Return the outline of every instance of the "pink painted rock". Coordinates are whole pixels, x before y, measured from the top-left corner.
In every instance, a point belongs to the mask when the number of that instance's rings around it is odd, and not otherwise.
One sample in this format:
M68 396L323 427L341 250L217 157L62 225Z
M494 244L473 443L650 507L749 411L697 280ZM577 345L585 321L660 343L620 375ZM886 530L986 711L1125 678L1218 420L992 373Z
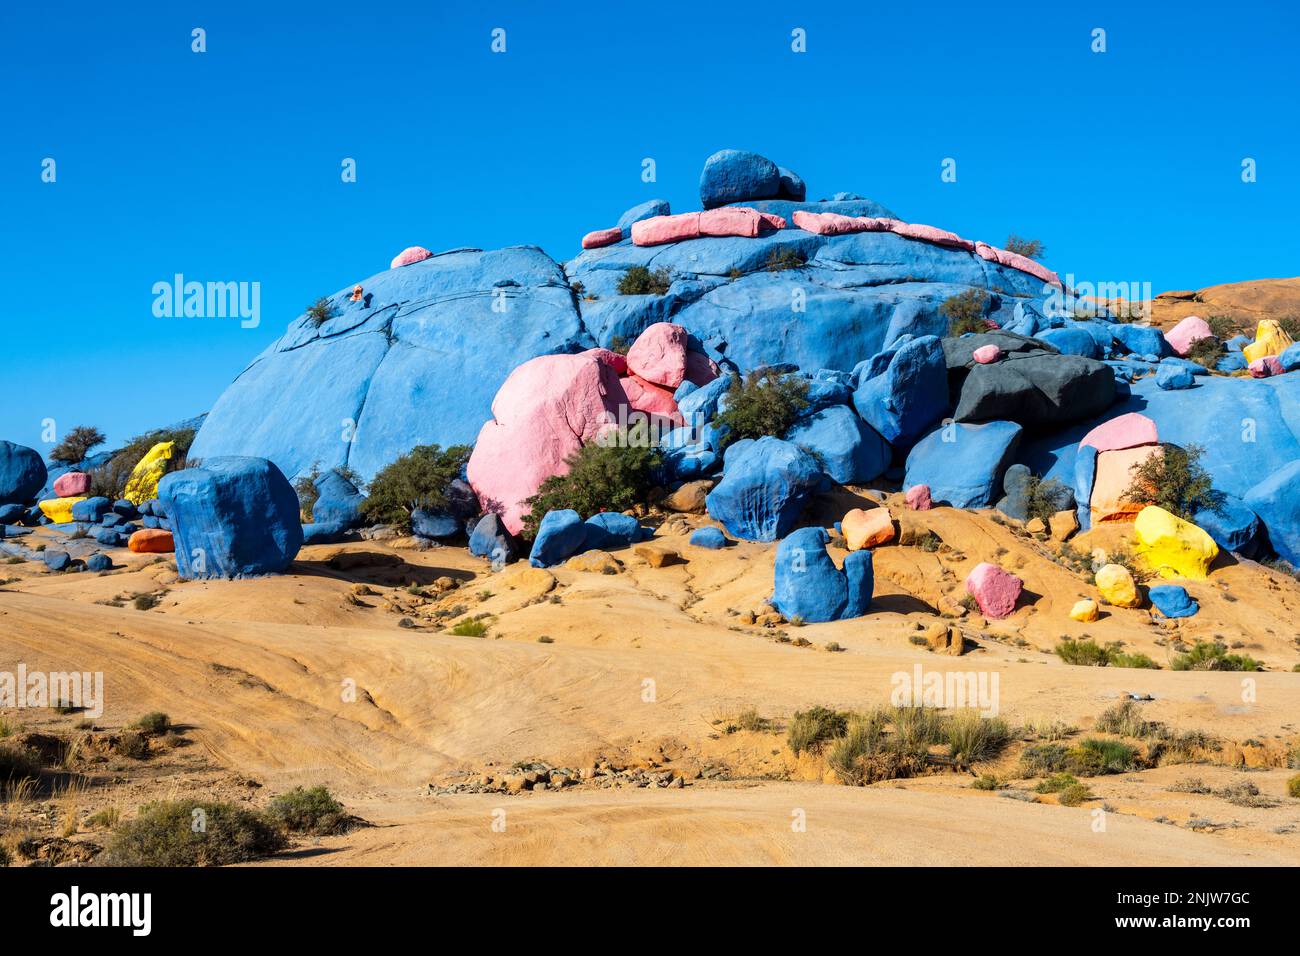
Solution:
M996 619L1004 618L1013 613L1024 583L1016 576L991 563L984 562L976 566L967 578L965 583L966 591L974 597L985 617Z
M1148 417L1139 413L1133 412L1118 416L1093 428L1079 442L1080 446L1090 446L1096 448L1098 453L1155 444L1159 442L1156 423Z
M997 345L989 344L977 348L973 351L972 356L975 362L981 364L990 364L999 360L1003 355L1002 351Z
M620 380L630 408L654 417L665 419L678 426L685 423L674 398L674 391L651 382L634 373Z
M1264 378L1284 374L1285 370L1276 356L1268 355L1251 362L1248 367L1251 378Z
M718 366L705 354L694 351L687 351L685 379L697 386L702 386L717 378L719 374Z
M622 231L618 226L605 229L597 230L588 233L583 237L581 245L583 249L599 248L617 243L622 239Z
M547 477L568 473L567 459L619 419L620 410L629 404L613 365L602 359L602 350L591 350L574 355L551 355L534 358L515 369L499 389L492 404L493 419L483 425L467 466L467 478L487 508L499 512L506 527L513 533L520 533L528 509L524 501L535 493Z
M906 238L927 242L947 247L960 249L971 252L975 251L975 243L962 238L954 233L924 224L898 222L891 227L890 231Z
M700 214L700 231L702 236L726 237L733 236L751 238L757 237L768 226L756 209L745 207L722 207L705 211Z
M91 479L89 474L77 471L70 471L62 474L54 481L53 488L54 494L60 498L78 497L87 495L90 491Z
M394 258L390 264L390 268L396 268L424 260L433 256L429 250L419 246L413 246L405 249Z
M774 230L782 230L787 228L788 224L785 218L773 213L765 212L759 212L760 217L769 229Z
M885 506L868 510L854 509L847 512L841 520L841 529L849 551L853 551L876 547L894 540L896 532L890 513Z
M1030 258L977 241L974 245L974 252L982 258L1032 275L1051 285L1062 286L1061 280L1056 273Z
M626 356L608 349L600 348L586 350L586 354L593 356L603 363L612 367L619 376L627 375L628 369Z
M1198 316L1188 316L1164 334L1165 339L1179 356L1186 356L1194 342L1206 338L1214 338L1213 334L1207 322Z
M651 324L643 331L629 349L626 357L628 369L636 375L652 383L675 390L685 378L688 364L687 346L688 342L688 331L682 326L665 322Z
M648 246L697 238L701 236L700 223L701 212L652 217L633 223L631 229L632 242L638 246Z
M932 504L931 491L929 485L919 484L913 486L906 491L905 500L909 509L919 511L931 510Z
M795 210L791 216L797 228L819 235L840 235L866 231L866 227L861 220L865 217L852 217L834 213L817 213Z

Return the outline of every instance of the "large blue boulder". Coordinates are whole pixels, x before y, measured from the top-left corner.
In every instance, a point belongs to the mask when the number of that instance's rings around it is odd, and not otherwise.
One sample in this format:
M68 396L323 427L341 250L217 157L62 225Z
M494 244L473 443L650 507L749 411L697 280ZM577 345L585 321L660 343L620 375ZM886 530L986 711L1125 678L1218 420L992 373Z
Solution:
M490 511L478 520L469 536L469 549L472 555L488 558L497 566L513 561L517 554L515 539L510 533L499 515Z
M873 428L862 421L851 407L844 405L831 405L800 419L786 434L786 439L813 454L826 474L838 484L860 483L876 478L888 469L892 456L892 448Z
M1168 364L1163 362L1157 367L1156 383L1159 388L1166 390L1180 390L1192 388L1195 384L1194 375L1189 369L1177 364Z
M1279 362L1284 370L1288 372L1300 370L1300 342L1296 342L1286 348L1278 357Z
M687 394L678 403L679 411L688 424L699 427L710 421L717 415L719 402L736 379L735 374L725 373Z
M116 528L106 528L103 527L92 530L91 534L94 539L102 545L110 547L116 547L123 546L126 542L126 538L120 530Z
M997 421L982 424L950 423L934 430L919 441L908 455L903 486L929 485L933 502L960 508L988 508L995 503L1006 469L1012 460L1022 432L1021 426L1013 422Z
M584 550L586 546L588 527L577 512L571 509L547 511L540 523L528 561L534 567L545 568L559 563Z
M268 459L237 456L205 457L200 465L165 475L158 485L158 501L174 526L177 571L182 578L235 578L284 572L304 542L297 495L282 471Z
M1102 358L1104 353L1096 339L1087 329L1069 326L1061 328L1048 329L1038 333L1035 337L1053 346L1061 354L1081 356L1096 359Z
M252 455L269 458L290 478L310 473L314 464L323 469L349 465L367 482L382 467L419 444L470 444L491 414L491 402L499 386L518 365L538 355L576 351L595 345L581 323L568 282L560 267L537 247L520 246L491 251L458 249L359 280L366 294L360 302L351 302L352 282L328 299L334 315L319 324L304 313L236 378L216 402L194 441L189 456L203 460L219 456Z
M102 496L97 496L84 499L73 504L71 511L73 520L77 522L90 523L97 523L111 510L112 504L111 500Z
M5 440L0 440L0 504L25 504L33 501L46 483L47 469L41 455L33 449Z
M1195 615L1199 610L1199 604L1188 593L1185 588L1179 585L1164 584L1151 586L1148 590L1148 595L1153 606L1164 616L1170 618L1181 618Z
M1300 485L1300 460L1295 460L1274 472L1249 489L1243 497L1243 504L1255 512L1266 529L1269 541L1274 551L1294 567L1300 568L1300 494L1296 493Z
M753 152L724 148L706 159L700 178L700 197L703 208L710 209L730 203L750 200L776 198L781 192L782 177L780 169L771 161Z
M642 528L635 517L616 512L601 512L585 520L586 532L584 549L610 550L629 546L641 540L643 536Z
M1151 355L1157 358L1170 354L1171 349L1161 330L1154 327L1120 323L1115 323L1112 328L1114 336L1129 353L1142 356Z
M141 513L135 504L127 499L121 499L113 503L113 511L126 520L135 520L141 517Z
M1192 515L1192 523L1203 529L1223 549L1251 559L1260 558L1267 549L1259 517L1236 496L1224 494L1216 509L1200 509Z
M846 558L844 570L837 568L826 550L828 535L824 529L808 527L795 530L779 544L775 557L772 605L788 620L806 623L821 623L861 615L869 608L873 584L871 553L866 550L852 553Z
M464 531L462 523L458 518L446 511L420 508L411 511L411 531L417 537L440 540L454 537Z
M798 519L807 501L817 489L823 477L816 461L810 454L792 443L766 435L745 447L733 457L728 457L722 480L706 497L706 506L709 514L724 525L733 536L756 541L771 541L784 536Z
M949 410L947 368L941 340L931 334L910 340L893 352L879 354L863 372L853 398L853 404L863 419L885 440L894 445L909 446Z

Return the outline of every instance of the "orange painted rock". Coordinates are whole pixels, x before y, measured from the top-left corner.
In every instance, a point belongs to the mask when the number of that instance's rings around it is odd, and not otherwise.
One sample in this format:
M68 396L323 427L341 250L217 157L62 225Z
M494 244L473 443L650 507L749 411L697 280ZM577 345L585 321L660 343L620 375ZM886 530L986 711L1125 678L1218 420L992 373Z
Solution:
M131 552L138 553L174 553L174 544L172 532L159 529L142 529L133 533L128 540L128 547Z
M841 522L841 528L850 551L855 551L880 545L893 540L895 536L895 528L890 514L887 508L882 507L869 510L853 509L846 513Z
M1160 445L1103 451L1097 458L1096 474L1090 499L1091 520L1094 527L1101 522L1122 521L1133 521L1144 505L1126 500L1124 496L1133 481L1133 469L1147 460L1151 456L1164 454Z

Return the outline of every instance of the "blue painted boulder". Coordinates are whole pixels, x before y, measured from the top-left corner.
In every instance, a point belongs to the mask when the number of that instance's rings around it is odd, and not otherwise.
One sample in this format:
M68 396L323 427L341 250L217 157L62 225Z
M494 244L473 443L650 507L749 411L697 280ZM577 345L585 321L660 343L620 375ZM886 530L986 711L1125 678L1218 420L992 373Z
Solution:
M1279 362L1285 372L1290 372L1300 370L1300 342L1296 342L1286 348L1278 357Z
M1180 618L1194 616L1199 610L1199 604L1190 596L1185 588L1179 585L1166 584L1149 587L1148 594L1153 606L1163 615L1168 618Z
M497 566L513 561L517 555L517 547L514 538L509 532L500 516L492 511L479 518L469 537L469 551L475 556L487 558Z
M137 519L142 515L134 503L126 499L121 499L113 503L113 511L128 521Z
M141 518L141 523L145 529L160 529L162 520L148 513Z
M712 526L707 526L695 530L688 539L690 544L694 546L712 550L719 550L728 546L729 540L721 530Z
M1300 486L1300 460L1296 460L1276 471L1252 487L1243 497L1243 504L1257 514L1265 529L1273 550L1294 567L1300 568L1300 495L1296 491Z
M841 404L833 404L800 419L785 435L786 440L810 452L817 460L826 474L838 484L862 483L878 477L888 469L892 456L892 448L872 427L861 420L851 407Z
M1114 338L1119 341L1127 352L1141 356L1151 355L1157 358L1171 354L1171 349L1161 330L1154 327L1120 323L1115 323L1112 328Z
M317 495L312 511L312 522L323 522L335 525L342 529L356 528L363 523L361 507L365 499L354 483L336 470L330 469L319 475L313 482Z
M934 430L919 441L908 455L903 486L928 485L935 503L945 503L957 508L987 508L994 504L1006 470L1012 460L1022 433L1021 427L1014 422L996 421L982 424L953 423Z
M766 435L728 458L722 479L706 497L707 512L736 537L758 541L771 541L784 536L798 519L807 501L816 491L822 479L822 472L810 454L792 443Z
M447 511L427 509L415 509L411 514L411 530L415 536L429 539L442 540L454 537L463 531L462 521Z
M111 511L103 515L100 521L100 525L105 528L113 528L126 523L126 519L119 514Z
M102 520L104 516L110 512L112 503L107 497L96 496L74 503L71 510L73 520L77 522L90 523L97 523Z
M68 570L72 563L72 559L70 555L66 550L47 549L41 553L41 557L47 568L53 572L60 572Z
M237 456L218 456L204 459L201 465L168 474L159 482L158 501L174 525L175 551L178 573L183 578L236 578L284 572L304 542L297 495L282 471L268 459Z
M617 226L621 231L623 239L630 238L631 226L636 222L655 217L670 215L671 211L669 201L661 199L651 199L632 207L624 212L617 221Z
M540 523L528 561L534 567L545 568L559 563L585 549L588 528L577 512L571 509L547 511Z
M100 572L112 569L112 561L107 555L97 552L86 559L86 567L88 571L95 572Z
M873 584L871 551L852 552L846 559L844 569L837 568L825 548L829 539L825 530L820 528L800 528L780 542L775 555L773 605L787 620L808 623L821 623L862 615L869 607Z
M1190 370L1178 364L1168 364L1163 362L1157 367L1156 380L1157 386L1164 390L1179 390L1192 388L1195 383L1194 376Z
M1250 559L1258 559L1268 550L1258 516L1237 497L1225 494L1217 509L1201 509L1192 514L1192 523L1204 530L1222 549Z
M0 525L15 525L21 522L27 513L27 508L23 505L18 503L0 504Z
M909 446L946 413L949 409L947 368L941 341L931 334L910 340L895 350L877 355L861 374L852 401L862 419L891 445Z
M779 168L771 160L749 151L724 148L706 159L700 178L700 197L703 208L709 209L735 202L778 197L781 192L782 176Z
M33 501L46 483L47 469L41 455L33 449L5 440L0 440L0 504L26 504Z
M617 512L601 512L585 520L586 532L584 549L608 550L626 547L636 543L644 538L641 526L635 517Z
M1103 358L1103 352L1096 339L1087 329L1075 327L1065 327L1044 330L1035 337L1053 346L1061 354L1081 356L1096 359Z
M106 528L102 527L96 529L91 532L92 536L99 544L110 547L119 547L125 545L126 539L121 531L116 528Z

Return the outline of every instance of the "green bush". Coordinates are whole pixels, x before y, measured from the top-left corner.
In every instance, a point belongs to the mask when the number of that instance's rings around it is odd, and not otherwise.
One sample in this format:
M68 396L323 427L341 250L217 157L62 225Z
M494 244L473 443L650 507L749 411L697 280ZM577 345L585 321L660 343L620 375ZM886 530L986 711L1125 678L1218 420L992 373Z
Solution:
M166 472L171 473L188 467L188 453L196 434L195 429L158 429L132 438L125 446L115 452L109 460L99 467L91 470L91 495L107 497L115 501L123 497L131 472L154 445L169 441L174 443L173 454L166 466Z
M327 297L321 297L305 310L305 315L314 326L319 327L326 321L334 317L336 312Z
M800 268L806 264L806 258L796 250L788 248L772 249L767 260L766 269L770 272L777 272Z
M958 336L968 332L985 332L990 328L985 316L989 300L988 294L979 289L971 288L946 299L940 306L940 313L949 320L948 336Z
M652 272L646 266L630 266L620 278L617 288L620 295L663 295L668 292L672 279L667 270L659 269Z
M290 832L323 835L335 834L346 830L349 819L342 804L336 800L325 786L320 785L309 789L299 786L274 798L267 809L267 816Z
M104 443L107 439L98 428L91 426L76 426L70 430L48 455L51 461L64 464L77 464L85 460L90 450Z
M114 866L149 867L220 866L250 861L279 851L288 844L281 830L261 813L227 803L187 799L146 804L136 818L121 824L115 829L104 859Z
M1217 340L1225 341L1237 335L1241 330L1238 322L1233 317L1222 315L1211 315L1206 320L1212 333Z
M363 514L372 522L390 524L409 532L412 512L418 509L435 509L447 506L447 488L452 481L460 476L471 450L469 446L452 446L445 450L436 444L417 446L381 469L370 483L369 493L362 506Z
M1058 801L1060 805L1068 807L1076 807L1088 800L1093 798L1091 791L1084 784L1076 783L1061 790L1058 795Z
M817 706L805 711L796 712L787 729L787 743L795 754L820 749L821 745L832 738L843 736L847 730L849 714L832 710L821 706Z
M1039 476L1031 476L1026 483L1027 509L1029 518L1038 518L1046 523L1056 513L1068 507L1072 496L1071 490L1062 482L1056 479L1045 479Z
M1078 779L1068 772L1059 772L1053 774L1037 784L1035 791L1040 794L1059 793L1067 788L1078 784Z
M140 717L132 724L133 728L149 735L161 735L167 733L172 726L169 716L161 712L150 712Z
M1195 340L1189 347L1185 357L1189 360L1197 363L1208 369L1213 370L1217 367L1218 362L1227 354L1225 348L1216 338L1206 337Z
M484 620L476 618L465 618L453 625L449 631L452 635L461 636L482 637L487 633L488 625Z
M572 509L585 518L603 511L622 512L645 500L652 485L652 477L661 460L660 453L644 439L638 427L587 444L567 459L568 473L545 478L536 494L525 501L531 510L524 520L524 537L532 539L547 511Z
M1097 644L1091 639L1078 640L1066 639L1058 644L1054 650L1057 655L1067 664L1084 666L1108 666L1110 655L1107 649Z
M312 523L314 507L319 498L319 492L315 484L323 474L318 464L314 464L308 474L301 476L294 481L293 486L299 500L301 520L305 523ZM366 486L360 474L350 467L345 465L328 469L338 475L360 490Z
M950 756L962 766L968 766L972 763L989 759L997 755L1011 739L1011 732L1006 722L999 718L986 718L972 712L955 714L947 722L947 740Z
M1137 763L1137 749L1123 742L1098 738L1086 738L1067 752L1067 765L1072 772L1087 776L1127 772L1134 769Z
M1287 791L1289 796L1293 798L1300 799L1300 773L1288 779L1287 784Z
M741 439L768 436L782 438L809 404L807 400L809 382L797 376L778 373L770 369L753 371L743 378L734 379L725 396L726 409L716 419L717 426L726 426L723 447Z
M1000 789L1003 785L1001 780L997 776L990 774L983 774L973 781L971 785L973 789L985 791L994 791Z
M1198 641L1189 651L1175 656L1171 663L1172 670L1180 671L1261 671L1263 667L1262 663L1246 655L1227 654L1227 649L1222 643Z
M1123 494L1123 499L1137 504L1158 506L1186 520L1191 520L1196 511L1204 508L1218 514L1222 511L1224 496L1212 488L1212 476L1199 464L1205 449L1195 444L1182 447L1165 443L1162 455L1153 455L1132 468L1130 485Z
M1100 732L1135 738L1144 738L1152 731L1153 725L1144 718L1137 704L1130 699L1105 709L1097 718L1095 729Z
M1033 259L1041 259L1045 252L1045 245L1038 239L1024 239L1015 234L1010 234L1004 244L1003 249Z

